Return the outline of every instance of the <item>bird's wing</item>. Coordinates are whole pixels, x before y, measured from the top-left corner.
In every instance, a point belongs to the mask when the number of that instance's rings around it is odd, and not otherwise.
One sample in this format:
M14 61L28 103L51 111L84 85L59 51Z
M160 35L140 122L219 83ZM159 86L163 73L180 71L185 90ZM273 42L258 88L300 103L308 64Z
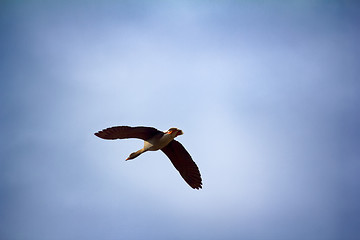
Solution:
M196 164L192 159L190 155L183 146L182 144L175 140L172 140L168 145L161 149L168 157L183 178L192 188L197 189L202 188L202 182L201 175L198 168Z
M95 135L101 138L106 139L112 140L116 139L133 138L137 138L141 139L146 140L158 133L162 133L162 132L152 127L141 127L143 126L137 127L121 126L117 126L115 127L111 127L95 133Z

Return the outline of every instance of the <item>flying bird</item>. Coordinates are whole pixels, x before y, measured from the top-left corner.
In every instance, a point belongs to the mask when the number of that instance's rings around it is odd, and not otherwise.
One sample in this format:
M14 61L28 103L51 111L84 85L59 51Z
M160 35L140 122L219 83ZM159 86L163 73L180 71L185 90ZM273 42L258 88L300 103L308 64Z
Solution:
M109 140L132 138L138 138L144 140L144 147L136 152L131 153L126 160L130 160L135 158L147 151L153 151L162 150L167 156L183 178L193 189L202 189L202 179L198 167L182 144L175 140L176 137L183 134L182 130L175 128L171 128L167 131L163 132L151 127L147 127L141 126L137 127L123 126L115 126L100 131L94 134L98 137Z

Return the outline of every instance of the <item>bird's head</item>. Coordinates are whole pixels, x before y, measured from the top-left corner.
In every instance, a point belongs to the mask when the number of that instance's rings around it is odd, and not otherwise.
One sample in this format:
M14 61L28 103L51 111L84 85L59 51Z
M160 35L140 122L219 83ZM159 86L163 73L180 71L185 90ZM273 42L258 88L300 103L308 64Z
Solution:
M170 128L169 130L164 133L167 134L168 134L173 136L174 138L178 136L183 134L183 131L177 128Z

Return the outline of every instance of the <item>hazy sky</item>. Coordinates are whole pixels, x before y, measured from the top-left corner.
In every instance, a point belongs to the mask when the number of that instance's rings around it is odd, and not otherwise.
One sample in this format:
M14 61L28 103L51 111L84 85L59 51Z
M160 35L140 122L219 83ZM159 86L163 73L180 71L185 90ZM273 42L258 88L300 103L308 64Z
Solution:
M0 1L0 108L1 130L0 161L0 238L13 240L138 239L165 239L324 240L359 239L360 235L360 111L360 54L359 5L349 1L121 1ZM203 190L196 191L188 186L162 152L149 152L132 161L124 161L130 153L142 147L141 140L106 141L93 136L94 132L113 125L152 126L162 130L178 126L185 134L178 137L200 168L203 179Z

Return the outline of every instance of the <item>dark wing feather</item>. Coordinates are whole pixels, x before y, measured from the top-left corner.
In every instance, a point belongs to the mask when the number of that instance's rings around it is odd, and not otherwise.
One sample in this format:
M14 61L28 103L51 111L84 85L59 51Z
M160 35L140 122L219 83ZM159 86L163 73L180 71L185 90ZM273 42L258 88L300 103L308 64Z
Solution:
M168 145L161 149L168 157L183 178L192 188L197 189L202 188L202 182L201 175L198 168L196 164L192 159L190 155L183 146L182 144L175 140L172 140Z
M162 132L154 128L150 127L141 127L143 126L137 127L121 126L117 126L115 127L111 127L95 133L95 135L101 138L106 139L112 140L116 139L135 138L146 140L157 134Z

